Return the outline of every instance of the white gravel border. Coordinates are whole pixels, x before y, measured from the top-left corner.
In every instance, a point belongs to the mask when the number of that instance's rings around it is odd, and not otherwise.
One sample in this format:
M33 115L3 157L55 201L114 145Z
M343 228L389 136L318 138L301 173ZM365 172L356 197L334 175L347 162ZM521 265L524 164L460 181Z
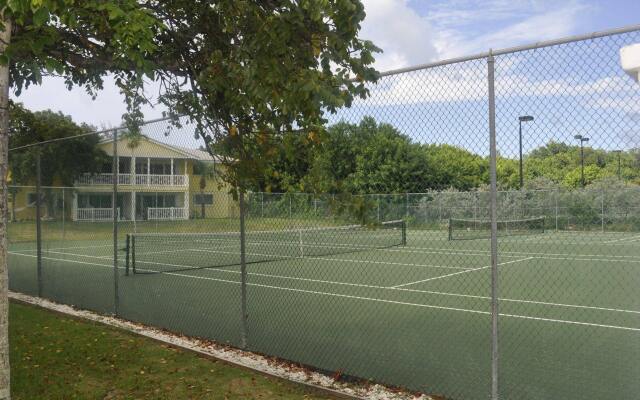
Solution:
M90 311L80 310L44 299L10 291L9 298L68 315L101 323L115 327L177 347L218 359L236 365L254 370L260 373L335 392L339 394L361 399L382 400L432 400L432 397L422 394L417 395L388 388L378 384L364 385L337 381L333 378L323 374L303 368L296 364L279 361L260 355L226 346L213 342L174 334L155 328L109 316L101 315Z

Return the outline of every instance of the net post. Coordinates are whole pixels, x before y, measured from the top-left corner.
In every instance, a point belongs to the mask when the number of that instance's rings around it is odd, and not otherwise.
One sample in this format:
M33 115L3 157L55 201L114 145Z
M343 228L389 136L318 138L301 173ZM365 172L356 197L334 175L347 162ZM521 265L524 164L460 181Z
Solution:
M452 227L452 219L451 216L448 220L448 239L449 241L453 240Z
M402 220L401 226L402 232L402 245L405 246L406 246L407 242L407 225L406 220Z
M41 149L39 146L36 151L36 251L37 283L38 297L43 297L43 282L42 259L42 240L41 217Z
M125 276L129 276L130 264L130 240L131 238L130 234L126 234L125 251Z
M136 275L136 249L135 240L136 236L131 234L130 239L131 259L131 270L132 274Z
M491 336L492 340L491 345L491 400L498 400L499 396L498 375L499 358L498 337L498 259L497 236L497 181L496 160L497 156L496 141L495 98L495 60L491 49L487 58L488 76L489 118L490 150L490 201L491 239L490 243L491 253L491 323L492 329Z
M302 229L299 229L298 232L299 245L300 255L301 258L304 258L304 251L303 242Z

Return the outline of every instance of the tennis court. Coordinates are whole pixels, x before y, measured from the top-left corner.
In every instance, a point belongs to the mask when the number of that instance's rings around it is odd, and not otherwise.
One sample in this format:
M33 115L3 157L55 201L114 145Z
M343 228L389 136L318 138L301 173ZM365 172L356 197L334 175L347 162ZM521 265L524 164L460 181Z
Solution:
M407 229L406 244L394 242L381 248L362 248L369 240L350 242L347 235L333 232L322 235L322 243L359 247L353 251L296 254L288 247L291 256L248 264L247 292L249 349L341 373L397 384L431 393L455 393L454 398L486 398L490 385L491 329L489 240L448 240L448 232ZM501 392L504 398L634 398L639 393L640 323L640 234L549 232L517 237L503 237L499 239ZM239 241L229 235L203 245L189 245L189 241L136 251L138 273L125 274L127 260L125 239L119 246L118 314L123 318L239 346L241 329L240 268L229 261L229 254L239 254ZM44 241L43 246L42 294L47 298L106 313L114 312L115 303L112 241ZM36 244L25 242L12 245L10 256L10 278L12 290L37 294ZM248 259L274 248L278 240L253 240L250 231L246 250ZM396 226L383 240L402 234ZM225 260L211 268L201 268L214 260Z

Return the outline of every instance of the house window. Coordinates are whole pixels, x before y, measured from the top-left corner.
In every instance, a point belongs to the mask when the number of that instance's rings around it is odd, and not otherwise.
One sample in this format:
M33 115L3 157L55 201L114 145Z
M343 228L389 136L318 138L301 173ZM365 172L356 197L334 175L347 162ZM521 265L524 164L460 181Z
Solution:
M150 167L151 167L150 173L156 175L167 175L171 174L171 165L170 163L162 162L152 162Z
M106 194L78 194L78 208L112 208L112 195Z
M204 204L205 205L212 205L213 203L213 195L211 194L195 194L194 197L194 204L200 205Z
M36 205L37 197L36 193L27 193L27 206L30 207L35 207Z

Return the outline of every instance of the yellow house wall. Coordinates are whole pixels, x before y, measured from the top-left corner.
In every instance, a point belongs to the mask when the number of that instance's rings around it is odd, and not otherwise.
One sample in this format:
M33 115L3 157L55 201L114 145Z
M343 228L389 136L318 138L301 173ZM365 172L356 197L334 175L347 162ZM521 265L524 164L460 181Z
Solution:
M200 218L201 212L201 206L195 203L195 194L202 192L213 195L213 205L205 205L205 213L207 218L225 218L238 216L238 204L228 193L230 187L226 184L220 184L220 180L215 177L207 179L204 189L200 189L200 175L194 175L194 166L197 161L192 159L186 159L186 173L189 177L189 213L190 217ZM118 142L118 155L125 157L175 158L176 170L183 171L186 155L149 141L142 138L136 148L128 147L128 141L124 139ZM27 199L28 193L35 193L35 187L23 187L16 191L15 203L16 220L35 220L35 206L27 206ZM66 217L71 219L73 192L83 192L98 193L111 192L112 188L108 185L98 185L94 186L80 186L65 189L65 205ZM179 192L185 188L162 186L145 186L127 185L120 188L120 192ZM107 142L98 145L109 155L113 155L113 143ZM9 210L11 210L13 197L9 196ZM46 217L46 207L43 207L43 217ZM61 182L54 182L54 186L58 186ZM56 210L58 214L62 210Z
M213 204L209 205L205 205L205 214L206 218L228 218L234 216L234 211L237 207L237 204L229 193L229 186L224 183L220 184L219 178L214 177L206 179L204 189L200 188L201 175L193 175L195 161L189 161L187 168L189 179L189 189L190 197L189 201L190 207L190 216L197 218L201 218L202 208L201 204L195 204L195 195L202 193L213 195Z
M13 217L12 211L15 210L15 219L19 221L22 220L35 220L36 213L36 209L35 205L32 206L27 203L29 193L36 193L35 187L22 187L15 190L15 209L13 206L14 197L11 187L9 190L8 207L10 221ZM73 196L74 189L70 188L56 188L50 190L61 200L64 193L64 204L65 218L71 220ZM42 204L42 219L48 219L52 218L48 214L48 210L46 204ZM55 212L55 218L60 219L62 216L62 209L56 207Z

